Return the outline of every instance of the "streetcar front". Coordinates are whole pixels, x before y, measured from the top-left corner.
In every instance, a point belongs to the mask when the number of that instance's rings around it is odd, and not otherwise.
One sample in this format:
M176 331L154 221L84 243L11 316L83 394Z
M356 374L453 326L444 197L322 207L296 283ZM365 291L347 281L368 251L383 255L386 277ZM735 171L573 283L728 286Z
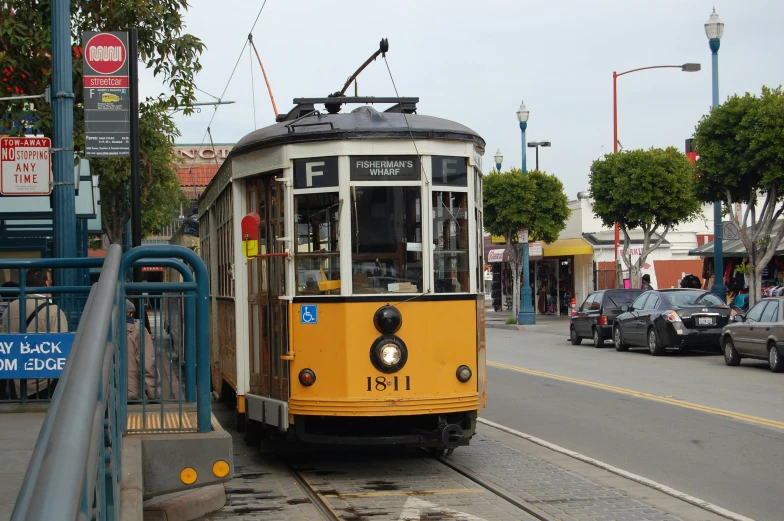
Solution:
M471 129L446 120L397 111L381 113L370 107L361 107L348 113L297 117L244 138L228 158L235 207L235 239L247 265L236 269L237 379L248 373L248 388L244 393L248 419L285 431L308 443L403 444L451 449L467 443L475 430L477 414L486 403L482 234L482 189L481 158L485 143ZM241 346L242 330L248 331L247 346ZM246 368L239 353L247 348Z

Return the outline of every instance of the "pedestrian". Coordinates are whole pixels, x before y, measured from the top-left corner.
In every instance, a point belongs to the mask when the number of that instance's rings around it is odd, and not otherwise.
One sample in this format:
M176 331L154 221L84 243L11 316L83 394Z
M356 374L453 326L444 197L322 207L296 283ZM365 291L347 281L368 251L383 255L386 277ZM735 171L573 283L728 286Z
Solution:
M25 299L25 308L26 317L23 325L20 329L20 299L15 300L9 304L4 321L5 330L10 333L49 333L68 332L68 323L65 313L52 301L50 293L38 293L36 294L28 294ZM29 399L50 399L54 392L58 379L28 379L24 395ZM47 268L31 268L26 271L26 286L31 287L52 287L52 272ZM14 389L17 396L21 399L20 380L14 380Z
M134 304L130 300L126 300L126 323L127 379L128 400L141 400L142 393L141 391L142 343L144 348L144 385L145 393L148 399L157 399L157 385L160 381L157 377L153 340L150 334L134 317L136 309ZM143 337L140 335L143 330Z
M4 321L3 319L9 305L16 298L11 296L4 296L0 295L0 333L6 330L4 326ZM8 281L2 284L2 288L19 288L19 284L13 281Z
M642 277L642 279L641 288L646 291L648 290L652 290L654 289L650 281L650 275L645 273Z
M16 297L9 295L2 295L0 298L0 332L6 331L4 324L4 316L10 304ZM10 387L8 384L8 380L0 379L0 400L5 400L10 398L6 395L10 391ZM13 281L7 281L1 285L4 288L18 288L19 284Z

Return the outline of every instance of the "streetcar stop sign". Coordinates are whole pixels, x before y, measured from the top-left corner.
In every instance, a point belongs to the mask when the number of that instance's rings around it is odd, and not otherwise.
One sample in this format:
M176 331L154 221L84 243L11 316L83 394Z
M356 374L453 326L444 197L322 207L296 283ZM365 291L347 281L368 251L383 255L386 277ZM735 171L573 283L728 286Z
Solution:
M83 46L83 58L85 153L85 157L130 157L130 120L129 61L137 58L128 56L128 34L124 32L99 32L85 31L82 36Z
M47 195L51 193L51 186L52 176L50 155L51 143L50 138L6 137L0 139L0 195Z
M113 33L107 32L97 33L85 32L84 37L86 43L83 50L84 64L84 87L89 88L128 88L127 46L127 33Z

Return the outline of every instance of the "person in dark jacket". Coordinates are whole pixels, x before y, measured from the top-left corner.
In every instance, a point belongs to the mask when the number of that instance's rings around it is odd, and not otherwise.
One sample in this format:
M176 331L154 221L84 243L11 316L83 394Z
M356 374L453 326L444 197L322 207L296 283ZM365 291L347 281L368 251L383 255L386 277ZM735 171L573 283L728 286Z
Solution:
M646 290L650 290L654 289L651 284L650 281L650 275L645 273L642 277L641 289Z

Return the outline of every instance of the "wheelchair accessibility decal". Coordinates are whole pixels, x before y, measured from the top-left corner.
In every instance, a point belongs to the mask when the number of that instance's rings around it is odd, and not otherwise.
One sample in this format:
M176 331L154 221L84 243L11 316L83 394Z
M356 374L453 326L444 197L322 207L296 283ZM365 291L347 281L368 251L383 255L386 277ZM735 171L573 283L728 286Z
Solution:
M317 324L317 305L300 305L301 324Z

